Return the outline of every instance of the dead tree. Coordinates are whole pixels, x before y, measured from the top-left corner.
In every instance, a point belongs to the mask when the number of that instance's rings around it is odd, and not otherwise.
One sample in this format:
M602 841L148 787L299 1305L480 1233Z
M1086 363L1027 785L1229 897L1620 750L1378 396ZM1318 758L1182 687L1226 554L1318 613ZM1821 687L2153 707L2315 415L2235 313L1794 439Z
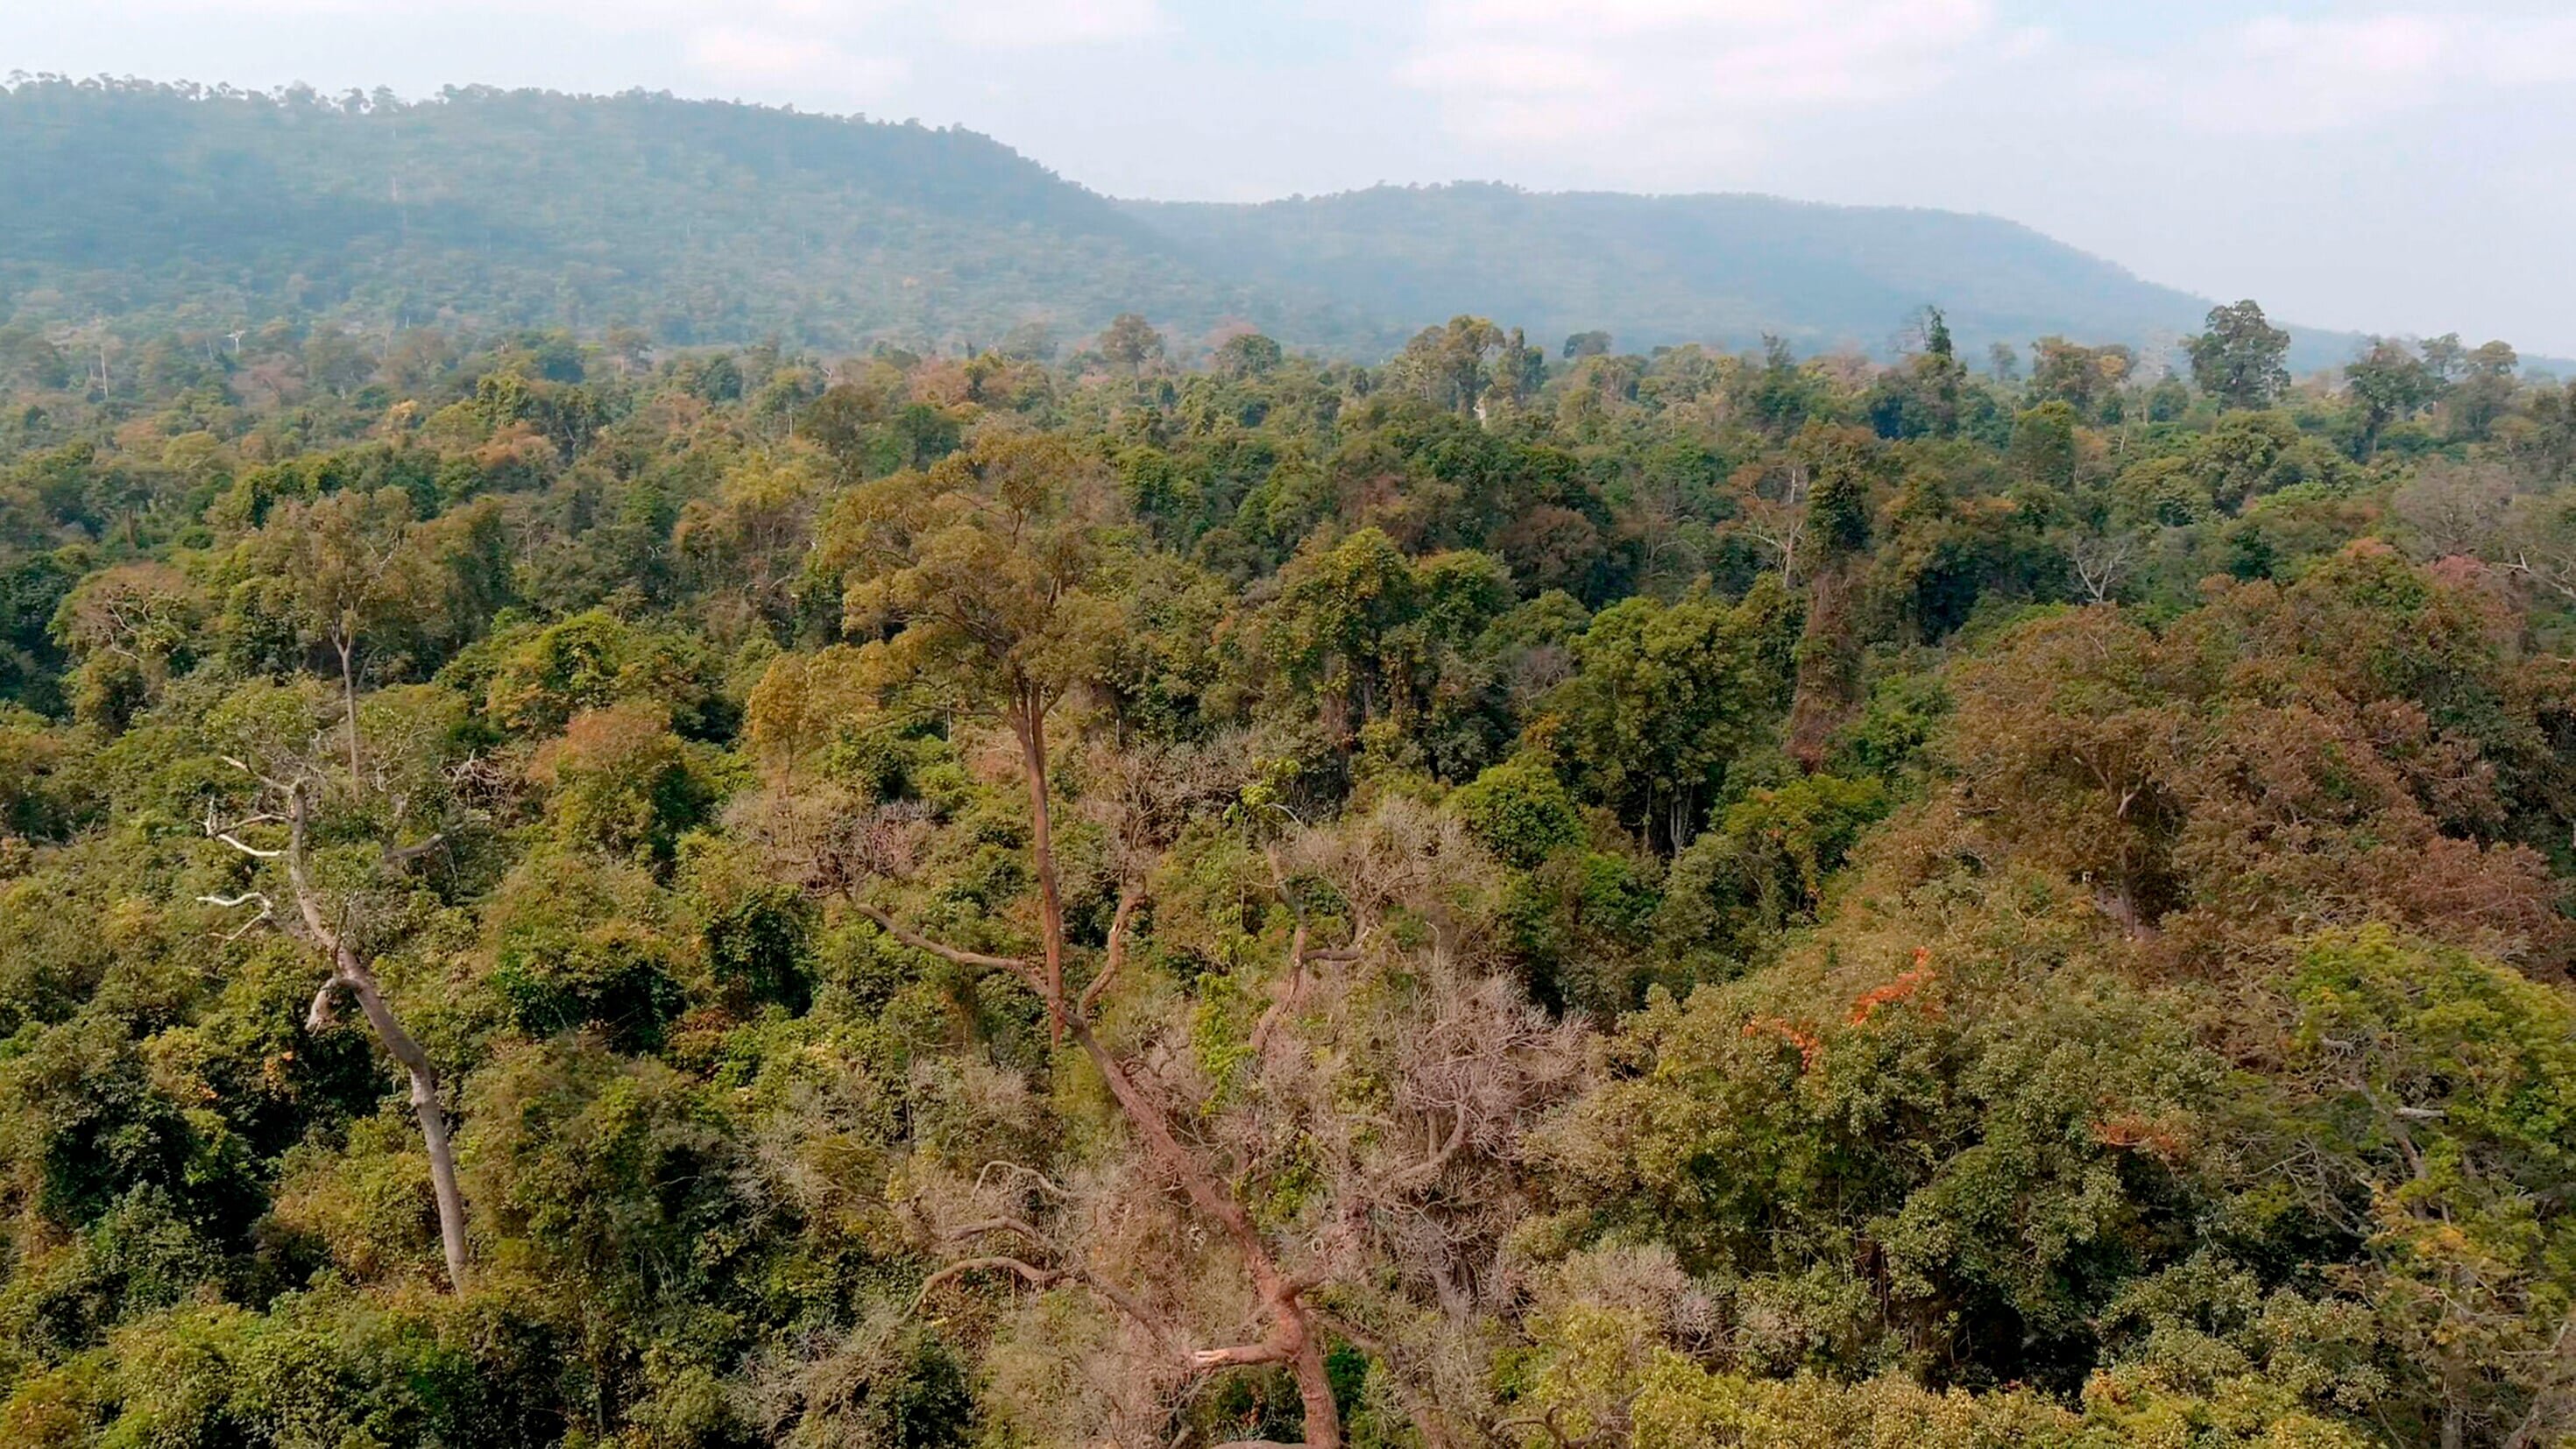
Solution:
M1035 959L962 950L912 931L879 906L854 898L855 907L898 942L974 972L1001 971L1020 979L1039 999L1054 1035L1070 1039L1089 1059L1159 1175L1180 1188L1195 1213L1213 1224L1246 1273L1268 1331L1255 1343L1179 1349L1179 1361L1192 1374L1233 1366L1283 1365L1295 1379L1304 1408L1308 1449L1340 1449L1342 1428L1325 1366L1325 1333L1307 1296L1318 1284L1287 1269L1217 1159L1184 1139L1184 1128L1159 1095L1098 1035L1096 1013L1125 970L1139 911L1145 902L1143 857L1121 862L1126 877L1097 971L1077 992L1066 981L1064 931L1047 805L1042 703L1020 695L1009 720L1022 750L1033 815L1032 841L1044 953ZM924 1282L923 1295L964 1274L979 1270L1004 1271L1041 1288L1069 1282L1087 1287L1159 1342L1171 1342L1177 1328L1151 1314L1140 1299L1087 1270L1065 1267L1032 1224L998 1219L944 1234L953 1241L1004 1233L1042 1251L1043 1262L1012 1254L986 1254L951 1264ZM1177 798L1198 792L1177 779L1130 781L1138 811L1169 814ZM1308 971L1307 929L1299 924L1274 1013L1282 1009ZM1166 837L1178 824L1168 819L1140 825L1135 834Z
M2128 534L2080 534L2069 544L2068 555L2089 600L2095 604L2109 602L2136 562L2138 549L2136 536Z
M1232 1366L1281 1365L1293 1375L1305 1411L1307 1449L1338 1449L1343 1436L1326 1369L1325 1332L1306 1296L1319 1284L1287 1270L1216 1164L1185 1144L1169 1110L1097 1035L1093 1011L1124 969L1142 891L1132 887L1123 893L1098 972L1078 995L1069 991L1045 961L960 950L913 932L877 906L861 903L857 908L900 943L970 970L1008 972L1038 995L1049 1016L1089 1059L1158 1171L1180 1188L1196 1212L1214 1224L1248 1275L1269 1331L1257 1342L1187 1350L1185 1363L1197 1372ZM924 1294L964 1273L984 1269L1005 1271L1041 1287L1071 1281L1090 1288L1157 1337L1168 1337L1170 1327L1148 1315L1136 1299L1086 1271L1059 1268L1008 1255L987 1255L952 1264L925 1281ZM1303 930L1286 979L1303 980ZM993 1225L992 1230L1018 1232L1019 1223ZM1043 1245L1045 1240L1032 1230L1020 1235Z
M352 943L344 911L330 910L311 876L308 847L312 809L319 782L308 770L277 779L259 775L244 761L226 761L260 782L264 808L232 822L219 821L210 809L206 835L255 860L282 862L294 908L293 921L331 964L331 974L314 995L307 1017L307 1030L319 1033L337 1023L341 994L354 998L382 1046L404 1070L431 1171L444 1259L452 1291L463 1294L468 1284L465 1214L435 1066L386 1001L375 974ZM260 911L227 939L278 917L273 899L264 892L246 890L232 896L206 895L202 903L230 909L256 903ZM388 869L424 857L443 845L443 837L434 835L422 843L382 851L379 866ZM251 828L285 826L284 846L263 848L242 838Z
M1756 467L1740 470L1734 481L1740 531L1778 556L1784 587L1795 589L1807 529L1814 480L1808 465L1803 460L1789 459L1780 466L1776 490L1766 493L1772 474Z
M954 1258L924 1280L920 1304L969 1276L1001 1276L1043 1290L1067 1286L1087 1293L1135 1329L1148 1371L1181 1385L1224 1367L1275 1366L1296 1382L1310 1449L1339 1449L1343 1430L1324 1365L1329 1335L1391 1344L1390 1370L1409 1378L1425 1350L1349 1314L1380 1266L1403 1254L1408 1284L1472 1311L1500 1245L1485 1216L1509 1207L1491 1187L1536 1104L1564 1082L1574 1055L1507 979L1467 968L1468 953L1435 943L1409 977L1438 985L1400 1014L1336 973L1382 935L1371 922L1441 912L1451 874L1491 868L1454 824L1422 810L1358 835L1342 854L1301 868L1294 840L1268 853L1267 883L1288 909L1288 938L1240 1063L1260 1081L1221 1100L1163 1022L1128 1047L1101 1024L1129 974L1152 879L1188 823L1219 818L1240 800L1240 771L1216 747L1175 753L1144 746L1104 751L1086 772L1083 808L1113 815L1111 859L1090 885L1116 891L1115 915L1087 978L1065 936L1051 832L1031 831L1038 951L979 950L925 935L867 894L869 883L905 877L926 823L912 810L842 795L780 792L737 803L729 824L802 888L840 898L897 942L976 976L1006 974L1034 994L1047 1022L1089 1061L1136 1142L1153 1203L1130 1199L1108 1214L1125 1233L1169 1209L1188 1222L1180 1237L1230 1261L1248 1292L1249 1341L1210 1346L1193 1325L1188 1280L1133 1276L1130 1261L1102 1261L1079 1219L1085 1205L1117 1204L1121 1188L1051 1185L1034 1167L1000 1162L1012 1191L997 1193L979 1178L957 1213L932 1213L927 1191L912 1200L923 1238ZM1383 1109L1362 1120L1342 1111L1329 1070L1309 1047L1315 1020L1341 1042L1357 1026L1394 1065ZM1264 1187L1304 1144L1330 1151L1332 1207L1295 1232L1261 1220ZM1048 756L1026 697L1011 725L1022 770L1037 778ZM1444 1422L1474 1422L1476 1413L1407 1387L1421 1401L1426 1442L1442 1442ZM1348 922L1315 920L1299 872L1332 881ZM1474 1240L1445 1264L1441 1243Z
M1142 886L1126 885L1089 982L1051 992L1043 958L968 951L926 937L864 900L854 906L898 942L973 972L1005 972L1028 986L1091 1063L1142 1147L1152 1180L1174 1189L1242 1273L1261 1332L1249 1342L1210 1348L1188 1338L1187 1284L1135 1279L1083 1243L1086 1203L1099 1221L1129 1221L1133 1209L1072 1179L1060 1186L1025 1165L990 1164L1011 1177L998 1194L979 1177L961 1210L926 1234L939 1248L964 1254L924 1280L921 1302L967 1275L1004 1275L1041 1290L1068 1286L1088 1293L1139 1330L1148 1358L1177 1382L1230 1366L1279 1366L1297 1383L1309 1449L1336 1449L1343 1433L1324 1362L1330 1336L1358 1343L1386 1364L1391 1385L1429 1444L1451 1443L1451 1427L1478 1422L1477 1410L1422 1383L1423 1346L1395 1340L1375 1319L1418 1328L1442 1313L1452 1325L1501 1293L1495 1265L1512 1210L1505 1176L1523 1127L1573 1079L1573 1038L1532 1009L1511 981L1473 965L1475 924L1435 922L1431 941L1406 948L1416 1000L1360 986L1346 968L1398 948L1380 921L1432 918L1456 873L1489 867L1451 823L1400 808L1331 836L1278 843L1260 855L1289 920L1286 950L1243 1045L1244 1090L1214 1094L1167 1035L1148 1034L1124 1055L1103 1038L1102 1009L1127 978L1147 897ZM1260 1220L1262 1196L1293 1159L1327 1189L1311 1217L1294 1229ZM1372 1102L1355 1106L1313 1045L1371 1053ZM1386 1282L1400 1282L1421 1312L1382 1301ZM1130 855L1118 867L1130 882L1150 876L1149 861Z

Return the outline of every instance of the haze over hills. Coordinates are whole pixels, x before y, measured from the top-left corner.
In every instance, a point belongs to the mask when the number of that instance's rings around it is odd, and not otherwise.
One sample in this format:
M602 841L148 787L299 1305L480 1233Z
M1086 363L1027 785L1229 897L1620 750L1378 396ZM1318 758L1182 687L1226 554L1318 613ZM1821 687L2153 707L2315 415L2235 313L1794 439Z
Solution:
M1611 193L1537 193L1491 183L1391 188L1251 205L1126 203L1199 265L1245 279L1272 295L1333 296L1364 315L1413 323L1468 311L1509 320L1544 338L1597 326L1633 349L1721 338L1740 345L1774 331L1808 348L1850 346L1883 353L1902 316L1931 300L1943 306L1960 341L1974 348L2058 333L2086 341L2144 341L2197 330L2210 302L2142 281L2123 269L2004 219L1927 209L1829 206L1755 195L1642 196Z
M1243 205L1108 200L977 133L640 94L600 97L468 89L422 103L35 80L0 94L0 317L40 323L147 317L211 327L322 313L373 329L433 321L643 328L672 343L781 339L818 347L987 345L1033 322L1063 341L1088 336L1121 311L1142 312L1185 346L1230 323L1256 326L1295 346L1382 357L1419 327L1471 312L1523 327L1540 342L1599 327L1628 349L1697 340L1742 349L1772 331L1806 351L1847 345L1884 353L1907 312L1935 301L1968 348L2059 333L2086 342L2156 343L2195 329L2209 304L2004 220L1934 210L1827 206L1742 195L1545 194L1486 184L1397 188ZM2295 364L2324 367L2349 356L2355 337L2296 328Z
M0 311L43 319L145 313L212 322L313 309L380 326L440 318L598 328L627 322L679 343L764 337L847 347L876 337L989 339L1021 319L1053 313L1086 324L1127 307L1196 322L1234 308L1237 299L1214 280L1176 275L1156 236L1108 203L981 135L640 95L598 99L476 90L428 103L366 105L151 87L28 84L0 98Z

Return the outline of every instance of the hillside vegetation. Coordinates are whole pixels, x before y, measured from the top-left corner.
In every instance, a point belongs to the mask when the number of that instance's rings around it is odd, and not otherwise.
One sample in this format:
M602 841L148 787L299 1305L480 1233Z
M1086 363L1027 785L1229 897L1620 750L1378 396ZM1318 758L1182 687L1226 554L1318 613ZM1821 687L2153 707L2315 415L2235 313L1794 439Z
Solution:
M1382 366L1311 360L1244 333L1200 365L1134 314L1061 355L656 346L648 334L415 325L383 345L319 316L213 334L151 289L236 263L137 251L81 275L135 286L127 332L0 331L0 1440L33 1449L151 1446L1515 1446L2531 1446L2576 1433L2576 851L2576 389L2524 380L2510 348L2379 345L2332 391L2288 378L2285 337L2249 302L2205 317L2187 381L2115 349L2049 342L2017 381L1970 371L1937 311L1902 360L1547 346L1473 316L1420 332ZM214 108L316 152L397 122ZM501 242L446 280L461 310L539 276ZM1122 222L1033 181L1022 225L1112 239ZM860 144L1026 172L971 137L830 130ZM489 98L437 113L447 124L559 102ZM11 210L12 236L71 234Z
M1209 268L1223 265L1272 294L1329 296L1362 316L1418 325L1464 312L1507 317L1550 338L1599 327L1633 349L1780 335L1811 351L1845 346L1883 355L1892 345L1892 322L1931 297L1941 298L1959 344L1979 356L1994 342L2019 346L2045 334L2131 344L2193 332L2208 305L2003 220L1934 210L1822 206L1747 195L1648 196L1534 193L1496 185L1392 188L1255 205L1125 203L1126 208ZM2348 338L2316 339L2315 364L2339 361Z
M1846 348L1893 356L1896 318L1940 298L1967 353L2053 336L2161 350L2196 328L2207 305L2005 221L1938 211L1815 206L1751 196L1542 195L1496 186L1394 188L1249 206L1111 202L976 134L635 94L600 99L472 88L423 103L36 80L0 92L0 319L32 325L233 329L317 315L377 336L417 325L637 328L663 344L779 342L846 351L882 341L918 350L1070 344L1127 311L1147 316L1193 355L1246 324L1297 348L1380 361L1420 328L1462 314L1508 317L1548 340L1605 328L1631 351L1686 342L1745 348L1774 333L1805 352ZM2304 370L2342 363L2358 339L2298 328L2293 363Z
M1103 200L970 131L860 122L640 94L598 99L474 89L426 103L202 92L157 86L30 82L0 95L0 309L37 322L112 319L226 328L318 313L378 332L439 321L643 328L667 343L781 338L849 347L880 336L994 340L1025 319L1064 316L1090 331L1131 307L1211 325L1235 304L1226 287L1179 270L1151 234Z

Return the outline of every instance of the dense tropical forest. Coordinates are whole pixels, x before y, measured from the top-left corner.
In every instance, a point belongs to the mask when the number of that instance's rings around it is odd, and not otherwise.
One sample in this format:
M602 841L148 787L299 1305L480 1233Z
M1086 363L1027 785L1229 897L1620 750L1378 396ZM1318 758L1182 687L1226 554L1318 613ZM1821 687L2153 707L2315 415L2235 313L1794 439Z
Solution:
M884 345L953 354L1076 344L1131 310L1187 344L1242 325L1327 356L1382 361L1420 328L1462 313L1508 319L1540 336L1607 328L1633 348L1785 337L1803 353L1851 348L1888 359L1897 317L1937 296L1966 355L2051 334L2152 346L2195 331L2208 304L2008 222L1934 210L1806 205L1768 197L1536 194L1500 186L1395 187L1256 205L1168 204L1103 198L977 133L637 94L600 98L464 87L427 100L23 77L0 94L0 323L85 328L106 340L320 319L381 339L408 328L637 330L668 346L782 342L839 354ZM2302 369L2340 364L2358 338L2298 327L2291 362Z
M1300 353L1249 329L1202 350L1127 314L1094 335L957 354L682 345L653 332L187 319L0 331L0 1431L10 1446L1027 1446L2544 1445L2576 1430L2576 662L2576 388L2527 377L2509 346L2383 341L2294 383L2284 334L2250 302L2215 310L2175 360L2061 339L1970 350L1927 308L1901 360L1544 338L1462 316L1371 365Z

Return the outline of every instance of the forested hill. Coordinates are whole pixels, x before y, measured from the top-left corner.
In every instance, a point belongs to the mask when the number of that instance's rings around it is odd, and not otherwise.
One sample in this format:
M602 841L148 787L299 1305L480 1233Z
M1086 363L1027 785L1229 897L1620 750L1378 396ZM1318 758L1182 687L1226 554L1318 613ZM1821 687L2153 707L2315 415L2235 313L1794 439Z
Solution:
M0 94L0 314L36 320L128 317L204 324L318 313L370 327L458 321L481 325L639 326L670 343L779 336L834 347L890 336L917 342L988 342L1021 320L1054 316L1088 329L1129 308L1203 328L1238 305L1229 288L1178 267L1155 236L1106 201L972 131L864 122L639 94L597 98L474 89L418 105L40 81Z
M1992 341L2020 346L2044 334L2133 343L2195 332L2209 304L2003 219L1927 209L1827 206L1754 195L1639 196L1608 193L1540 193L1487 183L1391 188L1251 205L1129 203L1129 210L1212 266L1220 259L1272 295L1327 294L1370 316L1422 323L1460 313L1515 317L1536 337L1607 328L1622 345L1639 348L1720 339L1743 343L1773 331L1810 350L1846 345L1884 353L1898 317L1937 298L1961 342L1979 353ZM2350 354L2350 337L2317 334L2315 365L2330 365Z
M1807 351L1850 345L1883 354L1904 314L1937 301L1968 349L2059 334L2084 342L2149 342L2194 330L2208 305L2000 219L1924 210L1827 207L1760 197L1543 194L1490 185L1396 188L1246 206L1112 202L975 133L638 94L596 98L469 88L418 104L111 83L29 82L0 93L0 321L218 328L325 316L369 331L425 323L567 326L594 335L623 324L676 344L760 339L847 350L881 340L950 350L991 344L1030 324L1071 341L1132 310L1189 345L1231 322L1250 322L1292 346L1381 359L1417 330L1462 313L1515 318L1540 338L1606 328L1629 348L1698 340L1742 348L1773 331ZM2327 366L2351 355L2353 338L2295 328L2294 365Z

